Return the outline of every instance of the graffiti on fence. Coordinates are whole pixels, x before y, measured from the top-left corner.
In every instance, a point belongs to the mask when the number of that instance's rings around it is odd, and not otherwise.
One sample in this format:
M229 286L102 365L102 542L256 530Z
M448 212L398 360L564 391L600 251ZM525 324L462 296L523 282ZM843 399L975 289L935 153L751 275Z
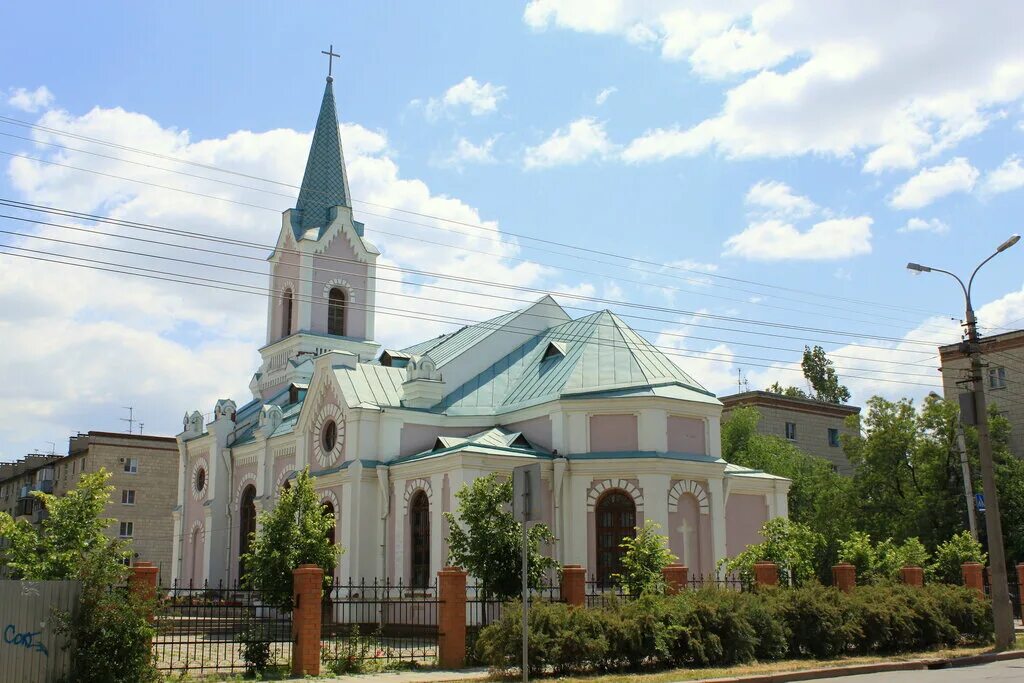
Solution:
M3 642L7 645L18 646L41 653L45 656L49 657L49 653L42 641L35 638L41 635L42 631L18 631L16 627L12 624L8 624L4 629L3 634Z

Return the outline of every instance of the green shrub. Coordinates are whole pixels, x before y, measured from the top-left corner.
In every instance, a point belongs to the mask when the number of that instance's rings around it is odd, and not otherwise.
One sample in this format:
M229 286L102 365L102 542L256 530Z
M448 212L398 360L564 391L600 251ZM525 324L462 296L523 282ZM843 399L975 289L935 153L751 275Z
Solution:
M936 610L948 620L956 634L959 643L967 645L980 645L992 642L994 634L994 627L990 601L980 598L975 590L960 586L941 584L931 584L924 587L925 592L933 602Z
M271 638L264 628L254 625L249 625L241 635L239 641L239 653L245 666L246 675L251 676L261 675L267 671L270 666L271 658Z
M962 564L969 562L987 563L987 554L983 552L981 544L970 536L969 531L963 531L938 546L935 553L935 561L927 568L930 579L949 584L958 585L962 583Z
M789 656L796 657L830 658L846 654L862 636L861 630L846 594L834 588L812 584L799 588L773 591L765 597L773 603L774 610L785 626L789 644Z

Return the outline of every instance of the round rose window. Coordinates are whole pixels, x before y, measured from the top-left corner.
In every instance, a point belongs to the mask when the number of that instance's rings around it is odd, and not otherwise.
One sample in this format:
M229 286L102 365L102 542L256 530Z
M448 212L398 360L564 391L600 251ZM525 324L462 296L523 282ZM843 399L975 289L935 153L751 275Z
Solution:
M337 442L337 425L335 421L331 420L322 427L322 447L325 452L329 452L333 450Z
M201 492L205 489L206 476L205 469L199 468L196 474L196 479L195 484L197 492Z

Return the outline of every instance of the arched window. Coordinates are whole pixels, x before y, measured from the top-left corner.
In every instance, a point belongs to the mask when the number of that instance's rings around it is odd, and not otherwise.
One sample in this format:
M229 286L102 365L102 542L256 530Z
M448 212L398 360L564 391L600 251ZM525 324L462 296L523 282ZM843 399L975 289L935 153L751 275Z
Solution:
M245 569L243 555L250 551L252 536L256 530L256 509L255 504L256 490L254 486L250 484L244 490L240 499L239 522L239 559L238 576L241 580L245 575Z
M345 291L339 287L334 287L329 291L328 316L328 334L343 336L345 335L345 313L347 301Z
M411 587L416 588L426 588L429 582L430 562L430 534L429 501L426 494L423 490L419 490L412 498L409 508L411 551Z
M636 515L636 506L631 497L621 490L613 490L604 494L595 507L596 525L597 578L600 584L607 586L614 582L613 575L621 573L621 560L624 552L620 544L625 537L635 537Z
M285 289L282 296L282 337L286 337L291 335L292 331L293 297L291 289Z

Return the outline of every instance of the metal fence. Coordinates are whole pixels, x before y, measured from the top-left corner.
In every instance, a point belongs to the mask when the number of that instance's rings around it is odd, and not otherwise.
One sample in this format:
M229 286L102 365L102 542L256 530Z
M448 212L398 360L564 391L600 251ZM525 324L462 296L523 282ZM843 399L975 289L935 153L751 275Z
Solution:
M0 642L0 682L15 681L19 683L47 683L65 679L69 673L70 655L65 638L55 632L55 611L71 615L77 612L81 587L77 581L31 581L1 580L0 585L0 626L3 630Z
M711 575L691 575L687 581L687 587L694 590L705 588L715 588L723 590L733 590L743 592L750 591L753 585L752 581L742 579L737 576L726 576L721 578L713 574Z
M476 643L481 630L501 618L505 605L515 601L518 597L509 598L496 595L483 584L478 583L467 585L466 643L467 663L480 663L475 654ZM560 584L552 581L546 581L535 588L531 589L531 605L537 601L554 602L562 602Z
M436 578L433 583L420 587L386 581L335 582L325 594L322 602L321 658L328 668L337 673L356 670L369 661L383 664L402 663L420 665L433 663L437 659L439 598Z
M155 615L156 635L152 643L158 670L168 673L245 673L253 661L273 669L286 667L290 664L292 640L292 625L291 614L270 606L263 592L238 586L176 584L158 588Z
M1022 615L1021 594L1021 587L1015 570L1007 573L1008 588L1014 619L1021 620L1024 624L1024 615ZM984 588L986 596L991 597L991 588L989 572L985 570L984 574Z

